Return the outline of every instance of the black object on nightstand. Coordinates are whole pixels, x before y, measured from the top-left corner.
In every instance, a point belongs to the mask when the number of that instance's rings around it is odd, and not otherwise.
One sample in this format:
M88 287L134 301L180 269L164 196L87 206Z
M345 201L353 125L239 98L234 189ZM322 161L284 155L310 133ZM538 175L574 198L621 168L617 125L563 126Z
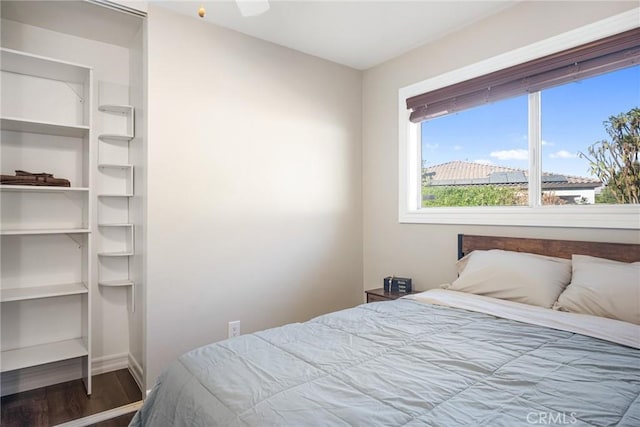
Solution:
M407 293L391 292L385 291L384 288L379 288L375 289L367 290L365 291L367 298L367 303L382 301L394 300L401 297L406 295L418 293L417 291L412 291Z
M385 291L403 293L408 293L412 291L412 278L407 278L392 276L388 276L383 279L383 287Z

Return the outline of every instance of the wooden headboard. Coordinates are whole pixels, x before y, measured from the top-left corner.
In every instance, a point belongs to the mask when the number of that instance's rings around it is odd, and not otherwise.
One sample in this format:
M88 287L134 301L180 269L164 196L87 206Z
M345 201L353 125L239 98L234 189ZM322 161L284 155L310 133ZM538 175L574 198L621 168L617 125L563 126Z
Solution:
M543 239L469 235L458 234L458 259L474 250L481 250L498 249L521 252L525 252L570 259L572 254L578 254L610 259L626 262L633 262L640 261L640 244L612 243Z

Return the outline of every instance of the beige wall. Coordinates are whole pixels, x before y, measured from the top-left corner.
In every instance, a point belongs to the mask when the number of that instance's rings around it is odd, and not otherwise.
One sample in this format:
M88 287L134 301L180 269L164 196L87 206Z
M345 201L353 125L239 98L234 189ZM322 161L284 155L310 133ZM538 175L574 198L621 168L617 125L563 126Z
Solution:
M454 279L458 233L605 241L640 242L640 232L627 230L571 229L520 227L451 226L398 223L398 137L397 100L399 88L510 51L638 6L636 2L523 2L503 12L428 45L423 46L365 72L363 79L363 137L364 289L380 287L383 277L390 274L412 277L417 289L427 289Z
M149 114L147 266L147 383L150 387L159 373L173 358L194 347L227 338L227 321L241 320L243 333L307 319L323 313L355 305L362 301L362 261L361 72L287 49L150 5L148 23L148 95Z
M193 347L226 338L226 322L240 319L245 333L311 317L362 302L362 290L380 286L382 277L389 274L413 276L418 289L430 288L455 278L456 233L468 233L629 242L640 242L640 232L623 230L448 226L398 223L397 92L401 87L468 65L632 8L636 2L524 2L493 17L362 73L152 6L148 18L149 124L147 311L147 383L149 387L168 362Z

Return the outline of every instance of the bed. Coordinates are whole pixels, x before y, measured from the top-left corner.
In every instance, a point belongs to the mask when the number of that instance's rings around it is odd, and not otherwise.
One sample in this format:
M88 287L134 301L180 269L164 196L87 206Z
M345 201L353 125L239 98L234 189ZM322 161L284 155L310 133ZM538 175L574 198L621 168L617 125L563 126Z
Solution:
M640 326L629 322L580 314L450 290L435 290L392 301L367 304L297 323L242 336L198 348L181 356L163 373L130 425L137 426L325 426L332 425L389 426L444 426L467 425L490 426L537 425L640 426ZM492 249L545 255L569 259L576 253L631 263L640 261L640 245L474 236L459 236L459 257Z

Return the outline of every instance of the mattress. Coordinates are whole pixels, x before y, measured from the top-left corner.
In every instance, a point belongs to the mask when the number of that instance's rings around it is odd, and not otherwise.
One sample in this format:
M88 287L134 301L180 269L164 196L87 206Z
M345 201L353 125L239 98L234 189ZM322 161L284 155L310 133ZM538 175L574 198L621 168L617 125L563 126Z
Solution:
M318 317L305 323L296 323L211 344L184 354L163 373L131 425L138 426L430 426L476 425L481 426L550 425L601 426L640 426L640 350L578 333L501 317L491 314L404 298L394 301L367 304Z

